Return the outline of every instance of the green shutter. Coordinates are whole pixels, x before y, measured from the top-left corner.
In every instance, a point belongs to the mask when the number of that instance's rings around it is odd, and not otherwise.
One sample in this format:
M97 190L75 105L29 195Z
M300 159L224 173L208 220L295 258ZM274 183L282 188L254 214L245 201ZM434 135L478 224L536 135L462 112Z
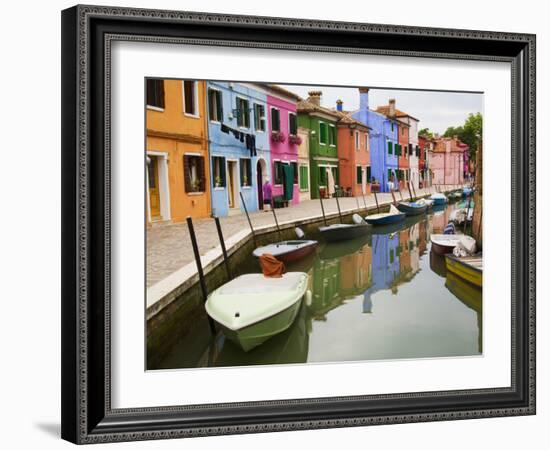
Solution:
M366 173L367 182L371 182L371 166L367 166Z
M356 179L357 184L361 184L362 182L362 168L361 166L357 166L356 169Z
M388 153L391 154L393 153L393 143L390 141L388 141Z

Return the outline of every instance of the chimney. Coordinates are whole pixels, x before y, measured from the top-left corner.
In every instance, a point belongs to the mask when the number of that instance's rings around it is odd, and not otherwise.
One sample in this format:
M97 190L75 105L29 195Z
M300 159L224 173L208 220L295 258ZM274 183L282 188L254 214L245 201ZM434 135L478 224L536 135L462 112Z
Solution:
M343 101L340 99L339 98L336 102L336 110L340 112L344 111L343 110Z
M317 106L320 106L322 91L309 91L308 94L309 96L307 101Z
M360 87L362 88L359 88L360 98L360 103L359 110L362 111L367 111L369 108L369 88L364 87Z
M394 98L390 99L389 100L389 110L388 115L391 117L395 117L396 113L395 108L395 104L396 102Z

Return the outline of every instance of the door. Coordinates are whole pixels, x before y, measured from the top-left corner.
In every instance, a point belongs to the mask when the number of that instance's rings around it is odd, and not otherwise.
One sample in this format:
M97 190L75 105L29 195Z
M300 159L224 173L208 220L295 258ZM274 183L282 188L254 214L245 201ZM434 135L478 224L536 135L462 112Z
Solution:
M152 219L160 218L160 199L159 188L158 165L158 158L151 156L148 166L149 191L150 209Z
M228 178L227 176L228 182L228 196L229 208L236 208L237 204L236 199L236 161L228 161Z
M257 165L257 181L258 199L258 203L259 209L263 209L263 179L262 160L258 160Z

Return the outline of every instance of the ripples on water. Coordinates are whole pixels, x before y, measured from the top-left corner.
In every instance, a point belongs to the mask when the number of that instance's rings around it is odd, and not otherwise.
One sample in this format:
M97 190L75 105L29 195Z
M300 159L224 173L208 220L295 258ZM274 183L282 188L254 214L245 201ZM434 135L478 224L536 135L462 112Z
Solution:
M219 334L214 338L210 335L206 316L182 337L162 361L159 368L189 368L193 367L349 361L462 356L478 355L482 353L482 328L481 291L451 274L446 274L444 257L430 253L430 234L442 232L453 206L451 205L444 210L424 216L412 217L392 228L373 228L373 233L352 241L324 245L316 255L287 267L287 271L304 271L308 273L313 298L310 307L303 304L296 320L290 328L247 353ZM249 266L240 268L242 272L259 272L257 261L251 258Z

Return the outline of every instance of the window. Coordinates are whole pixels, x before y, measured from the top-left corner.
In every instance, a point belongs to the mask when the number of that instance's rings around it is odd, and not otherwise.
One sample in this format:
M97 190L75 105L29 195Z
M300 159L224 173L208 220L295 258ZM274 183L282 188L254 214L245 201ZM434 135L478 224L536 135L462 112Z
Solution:
M412 144L408 144L409 156L412 156L413 152L413 146Z
M146 102L148 106L156 107L164 109L165 105L164 84L164 80L147 79L146 84Z
M400 144L395 144L395 153L397 156L401 156L402 150L402 148Z
M223 157L215 156L212 157L213 179L214 183L214 187L222 188L226 186L226 177L225 158Z
M393 143L390 141L388 141L388 154L393 154Z
M184 178L185 190L187 193L200 192L205 192L205 174L204 159L202 156L194 155L184 155Z
M388 169L388 181L392 181L392 170L390 169Z
M328 177L327 176L327 167L319 167L319 185L324 186L328 185L327 184Z
M258 131L264 132L266 128L265 125L265 109L264 105L254 103L254 117L255 129Z
M222 99L221 92L213 89L209 89L208 95L209 107L209 116L211 121L219 122L223 122L223 114Z
M236 102L237 112L236 110L237 116L237 123L238 127L247 128L251 127L250 126L249 101L245 99L237 97Z
M239 160L240 162L240 174L241 186L251 186L252 179L251 168L251 162L250 158L243 158Z
M356 150L359 150L360 148L360 135L359 131L355 131L355 146Z
M184 110L185 114L195 116L199 115L197 102L198 98L198 85L196 81L183 81L184 103Z
M299 170L299 184L300 190L305 191L309 190L309 167L306 165L300 165Z
M367 182L371 182L371 166L367 166L366 169L366 180Z
M356 183L358 184L362 184L362 175L363 171L361 166L356 166Z
M415 153L417 157L420 157L420 147L417 145L415 148Z
M327 124L323 122L319 122L319 141L321 145L324 145L328 143L328 128Z
M279 132L281 127L280 126L280 112L279 110L275 108L271 108L271 127L272 131L277 132Z
M289 113L289 134L295 136L296 136L298 131L297 128L297 118L296 114L292 113Z
M395 259L394 253L394 249L390 249L390 264L393 264L394 262L394 257Z
M405 133L405 127L403 127L405 126L401 127L401 133L403 137Z
M331 146L335 146L336 144L336 127L333 125L329 125L329 145Z
M274 178L275 180L275 184L280 185L283 183L283 170L282 165L284 164L280 161L275 161L274 164L274 172L275 174Z
M391 122L391 130L393 133L394 129L394 124L395 123Z
M299 180L298 173L298 167L297 162L291 162L290 164L293 170L293 184L298 184Z

